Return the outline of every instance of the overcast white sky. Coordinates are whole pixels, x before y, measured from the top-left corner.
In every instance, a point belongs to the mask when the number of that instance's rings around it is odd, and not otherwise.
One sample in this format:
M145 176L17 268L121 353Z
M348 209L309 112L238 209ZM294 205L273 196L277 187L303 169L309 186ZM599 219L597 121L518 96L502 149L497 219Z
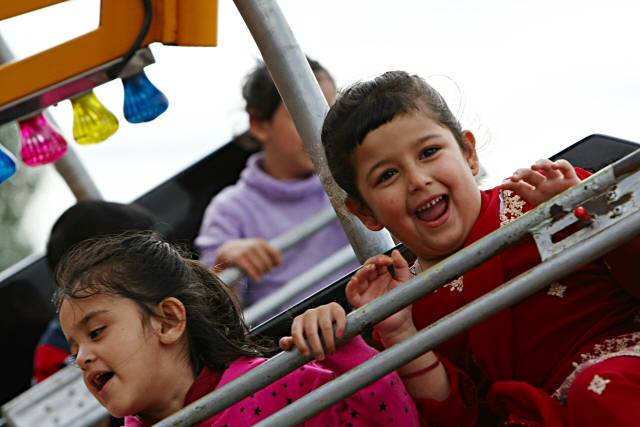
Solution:
M427 77L443 93L466 127L475 132L481 143L480 156L494 183L517 168L555 153L591 133L602 133L640 142L637 104L640 99L640 59L638 52L640 4L629 0L592 1L454 0L401 0L394 2L378 0L326 0L318 3L306 0L284 0L279 3L304 51L324 64L332 72L340 86L393 69L404 69ZM169 111L149 124L131 125L122 118L122 85L116 81L95 89L100 99L120 118L121 127L117 134L103 144L86 147L74 146L107 200L130 201L229 140L233 134L245 130L246 122L240 92L241 79L260 54L231 0L220 0L218 48L192 48L151 45L157 63L147 68L148 76L170 99ZM70 0L32 18L22 17L0 22L0 32L18 57L30 55L48 44L87 32L98 24L98 0ZM24 221L25 237L41 249L54 219L74 200L60 179L50 170ZM71 143L72 114L68 101L51 110Z

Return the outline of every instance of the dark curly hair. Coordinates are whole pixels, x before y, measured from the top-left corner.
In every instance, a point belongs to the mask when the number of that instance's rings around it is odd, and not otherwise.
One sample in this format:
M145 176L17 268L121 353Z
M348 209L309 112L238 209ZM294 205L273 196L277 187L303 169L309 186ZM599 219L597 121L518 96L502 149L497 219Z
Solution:
M368 133L391 121L397 116L423 109L436 121L450 130L461 148L465 148L462 126L450 110L441 95L422 78L402 71L392 71L368 81L355 83L341 92L325 118L321 136L329 167L337 184L345 190L350 197L360 202L364 202L356 184L356 170L352 160L354 149L363 142Z
M146 317L156 316L155 306L167 297L176 297L186 306L187 320L188 351L193 370L196 374L205 366L218 370L225 369L229 363L241 356L253 356L264 355L273 350L273 343L252 337L242 317L237 300L227 286L212 272L197 261L191 259L153 232L129 232L84 241L69 252L57 266L56 275L58 287L55 298L58 308L66 298L83 298L102 293L129 298L137 303Z

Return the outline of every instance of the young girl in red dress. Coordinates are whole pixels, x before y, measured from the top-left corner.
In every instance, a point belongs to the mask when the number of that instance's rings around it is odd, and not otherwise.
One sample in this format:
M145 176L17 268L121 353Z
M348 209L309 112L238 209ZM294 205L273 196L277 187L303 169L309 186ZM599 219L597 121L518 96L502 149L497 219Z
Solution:
M517 426L633 426L640 420L640 342L639 303L640 289L635 262L640 245L636 240L585 266L520 303L498 313L399 369L399 373L430 426L508 425ZM414 269L421 271L515 219L589 175L564 161L541 160L530 168L518 170L499 187L480 192L474 178L480 169L473 134L462 128L439 94L420 78L403 72L390 72L370 81L359 83L345 90L331 109L324 124L322 137L331 170L338 184L348 193L347 206L371 231L386 228L419 257ZM374 333L386 348L393 345L541 262L534 242L530 237L377 325ZM397 250L390 256L372 257L347 286L347 297L356 308L408 280L412 272ZM303 351L323 355L322 348L312 338L318 321L303 315L292 338ZM328 314L329 322L337 319Z

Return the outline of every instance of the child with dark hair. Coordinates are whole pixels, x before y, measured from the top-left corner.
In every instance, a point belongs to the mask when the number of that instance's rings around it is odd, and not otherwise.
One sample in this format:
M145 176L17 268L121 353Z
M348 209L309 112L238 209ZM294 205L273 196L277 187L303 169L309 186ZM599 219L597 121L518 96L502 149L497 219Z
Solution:
M57 267L57 281L59 288L57 295L61 324L88 389L113 416L125 417L125 426L146 426L163 419L195 400L237 378L265 361L262 355L271 350L271 344L252 337L244 323L233 293L205 266L184 256L174 247L152 233L129 233L85 242L72 251ZM376 352L358 338L321 363L311 362L199 424L203 426L251 426L314 389L373 356ZM346 425L363 426L418 425L417 413L413 402L395 374L390 374L353 396L333 406L306 422L306 426ZM385 417L369 409L372 401L385 403Z
M400 368L399 373L430 426L505 425L510 426L632 426L640 417L640 407L635 403L640 395L640 325L638 321L639 288L634 262L640 248L640 238L585 266L524 301L493 316ZM372 80L355 84L344 91L326 116L322 136L330 168L338 184L349 194L345 205L372 231L385 227L419 257L413 268L421 272L586 178L589 174L563 161L540 160L530 168L519 169L499 187L481 192L473 179L479 168L473 133L463 130L440 95L421 78L402 72L389 72ZM541 262L534 240L528 238L377 325L374 333L386 348L406 339L420 330ZM375 256L353 277L347 287L347 298L357 308L398 286L411 277L410 266L396 250L389 256ZM318 339L306 342L318 320L308 321L298 321L311 327L293 332L293 340L302 351L323 355ZM323 322L342 321L340 313L328 313Z
M284 255L267 242L302 223L320 211L331 206L320 180L314 173L313 164L304 149L302 141L265 65L261 61L247 77L242 89L250 124L249 133L262 147L262 151L251 157L238 182L220 192L208 206L195 244L201 252L201 261L210 266L236 266L245 272L249 280L238 285L238 294L244 306L248 306L295 278L333 253L347 245L348 241L338 221L333 221L323 229L298 244ZM309 59L309 63L328 102L332 103L335 97L335 84L329 72L316 61ZM333 273L324 283L342 276L358 266L355 262ZM307 291L300 299L317 291L316 287Z
M88 200L79 202L67 209L55 222L50 233L46 251L46 260L52 274L62 257L76 244L86 239L97 237L101 235L121 233L130 230L154 230L156 226L156 220L153 214L142 206L131 204L125 204L96 200ZM40 340L35 352L33 376L36 382L41 382L62 368L68 363L69 349L57 319L53 319Z

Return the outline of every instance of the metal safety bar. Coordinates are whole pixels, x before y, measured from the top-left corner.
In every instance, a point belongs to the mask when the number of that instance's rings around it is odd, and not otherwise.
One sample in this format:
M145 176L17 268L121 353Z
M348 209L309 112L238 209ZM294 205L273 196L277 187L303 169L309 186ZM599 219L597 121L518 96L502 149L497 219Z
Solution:
M277 310L282 308L285 304L302 295L311 287L327 276L349 263L355 260L355 255L350 245L345 247L328 257L320 263L288 282L280 288L266 296L244 310L244 314L245 322L251 327L265 320Z
M109 419L109 413L89 391L82 380L82 371L75 365L70 365L63 368L42 382L31 388L2 406L2 413L10 427L30 427L34 426L43 427L85 427L97 425L99 421Z
M601 232L569 247L524 273L425 328L409 339L378 354L377 356L306 395L256 425L260 427L281 427L296 426L320 412L423 354L431 350L461 332L479 323L492 315L517 303L541 290L587 263L605 254L618 246L627 242L640 233L640 210L636 210L633 214L625 217L608 227L607 232Z
M328 105L321 91L318 83L283 14L275 0L234 0L237 7L253 37L261 53L266 65L304 143L305 149L311 158L318 174L347 235L357 257L362 263L372 256L382 253L395 246L388 231L372 232L346 210L344 203L345 193L336 184L328 168L324 151L320 138L323 121L328 109Z
M324 228L327 224L336 218L335 212L330 208L326 208L295 227L269 241L270 244L279 250L284 252L296 244ZM218 275L226 284L231 285L243 277L244 273L238 267L230 267L220 272Z
M55 169L65 182L77 201L90 200L102 200L103 198L101 193L73 147L70 144L67 149L67 153L54 164ZM59 129L56 120L45 110L46 118Z
M22 394L2 407L2 411L12 427L36 425L47 426L65 425L81 427L91 425L98 419L107 415L107 411L96 401L83 384L81 372L76 366L68 366L55 374L48 380ZM245 314L250 323L254 323L281 306L285 302L299 294L322 278L356 258L350 246L346 246L297 278L289 282L282 288L250 308ZM329 207L299 226L273 240L273 244L284 250L317 231L335 218L335 212Z
M349 314L344 341L360 333L367 327L375 324L482 263L523 238L534 228L545 221L552 223L568 215L572 215L574 208L587 201L598 204L606 203L612 210L627 203L632 202L625 216L613 214L612 219L616 222L629 215L629 209L638 210L637 201L624 195L610 201L605 191L618 184L619 179L640 168L640 149L615 163L608 166L576 186L546 202L524 215L447 258L396 289ZM157 426L183 426L195 424L228 407L290 372L312 359L303 356L295 349L288 352L282 352L234 381L191 404L157 424ZM578 252L574 256L586 256L584 250L571 249ZM632 237L631 230L626 229L621 236ZM394 346L394 355L406 347ZM578 231L575 235L588 232L588 228ZM598 247L599 243L586 243L587 248L591 245ZM560 269L566 274L569 270L566 266ZM629 179L637 179L639 171ZM602 239L598 233L592 239ZM578 262L581 258L573 258Z

